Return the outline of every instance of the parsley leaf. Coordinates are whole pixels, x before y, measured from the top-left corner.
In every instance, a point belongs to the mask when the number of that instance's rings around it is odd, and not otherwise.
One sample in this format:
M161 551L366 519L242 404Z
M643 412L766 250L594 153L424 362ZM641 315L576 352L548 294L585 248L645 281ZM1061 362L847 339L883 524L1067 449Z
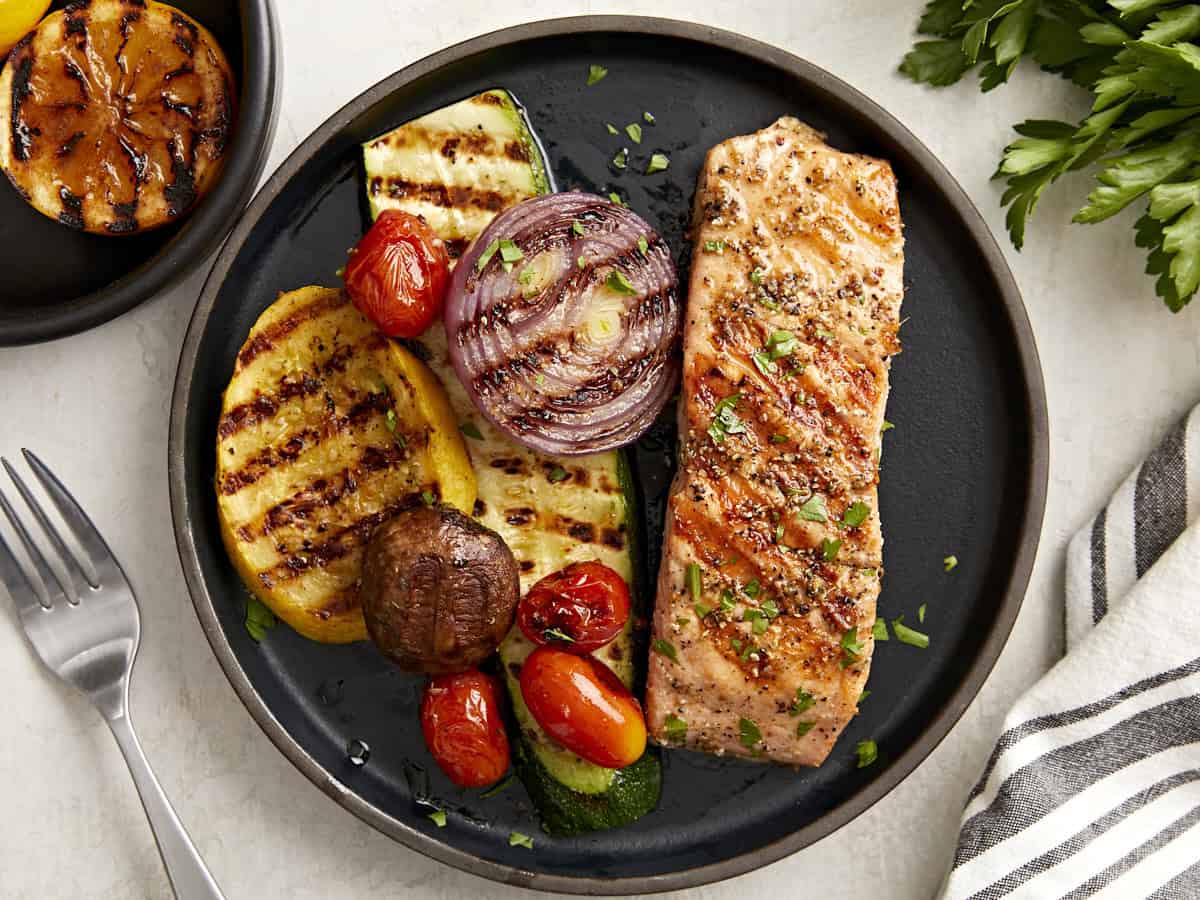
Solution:
M839 539L835 540L823 539L821 547L823 561L830 562L835 560L843 542Z
M608 73L608 69L602 66L595 64L589 65L589 73L587 79L587 86L592 86L604 78Z
M612 160L612 165L618 169L624 169L627 167L628 151L623 147L614 157Z
M649 243L646 237L643 235L638 238L637 244L639 251L643 256L647 255L649 247Z
M842 658L839 665L843 669L855 664L860 658L863 648L863 643L858 640L858 631L856 626L852 626L843 633L839 643L842 650Z
M476 262L476 270L482 272L495 254L500 248L500 240L496 239L489 244Z
M800 519L808 521L821 522L825 522L829 519L825 504L824 497L819 494L813 494L800 508L797 514Z
M609 274L605 283L607 288L617 293L628 295L636 295L637 291L626 275L617 269L612 269Z
M903 616L892 621L892 628L898 641L922 649L928 648L930 641L928 635L910 628L903 624Z
M620 133L618 129L613 124L605 122L605 127L609 134L613 135L617 135Z
M747 748L752 748L762 740L761 732L754 721L744 717L739 718L739 737L741 745Z
M946 556L943 561L944 571L946 572L950 572L957 567L958 563L957 557L953 555Z
M927 604L922 603L918 608L918 619L919 623L923 623L925 619L927 608Z
M577 219L572 222L572 230L575 235L580 236L585 236L586 232L583 223Z
M640 144L642 139L642 129L640 125L636 123L630 123L625 128L626 133L635 144Z
M878 759L878 750L876 742L871 740L859 742L856 747L857 763L856 767L861 769L872 765Z
M476 440L482 440L483 436L478 427L472 422L467 422L461 423L460 429L464 435Z
M735 411L737 404L741 397L740 393L736 393L720 400L714 407L714 417L707 432L715 444L722 444L728 434L737 434L746 432L745 423L738 417Z
M680 741L686 738L687 730L687 724L684 719L673 714L668 714L664 721L664 732L668 740Z
M436 810L429 813L428 818L439 828L444 828L447 824L447 816L444 810Z
M960 41L941 39L917 42L905 56L898 70L914 81L937 86L949 85L959 80L971 66L971 60L963 53Z
M650 159L645 172L647 176L667 169L670 163L669 159L664 153L654 153Z
M797 724L796 735L798 737L803 737L809 733L816 723L813 721L802 721Z
M649 112L643 112L643 118L646 123L650 125L655 125L656 121L655 117Z
M277 619L271 610L256 597L250 596L246 601L246 608L244 622L247 631L254 641L259 642L266 636L266 632L277 624Z
M675 647L672 643L661 638L653 640L652 648L654 651L668 658L673 662L678 663L678 655Z
M872 630L873 637L875 641L887 641L891 639L887 628L886 622L882 617L877 617L873 625Z
M870 514L871 510L870 506L861 501L857 501L845 510L842 520L842 524L849 528L856 528L862 525L866 520Z
M789 709L789 715L796 717L814 706L816 701L813 695L802 688L798 688L796 692L796 697Z
M509 838L509 846L520 846L531 850L535 847L532 838L529 836L519 832L511 832Z
M764 375L772 374L778 370L778 364L771 360L770 357L766 351L757 351L752 356L752 360L756 368Z
M695 563L689 563L686 568L685 580L688 591L694 601L699 601L702 593L703 585L702 571L699 565Z
M569 473L565 469L560 466L554 466L547 474L547 480L552 483L556 483L564 481L569 477Z

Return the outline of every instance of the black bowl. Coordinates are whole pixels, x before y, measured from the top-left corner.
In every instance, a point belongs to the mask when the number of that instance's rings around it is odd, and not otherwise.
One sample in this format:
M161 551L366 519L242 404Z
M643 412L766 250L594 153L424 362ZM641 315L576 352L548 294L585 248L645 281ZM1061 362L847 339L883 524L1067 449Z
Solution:
M224 168L217 184L190 215L179 223L130 237L111 237L74 232L31 208L4 177L0 181L0 346L31 343L65 336L106 322L184 278L218 247L251 197L265 164L274 133L281 77L277 22L271 0L170 0L212 32L229 59L240 93L237 123ZM55 0L55 9L65 5L63 0Z
M888 113L831 75L774 47L703 26L647 18L599 16L534 23L480 37L415 63L352 100L305 140L266 185L233 232L213 267L185 339L172 406L169 464L173 522L186 580L207 638L242 701L273 742L314 783L361 819L416 850L488 878L535 888L597 894L625 894L690 887L758 868L831 833L890 791L938 744L975 695L1004 645L1029 578L1044 505L1048 456L1046 407L1037 354L1021 300L1000 251L973 205L935 157ZM923 651L893 640L876 648L869 697L824 766L804 772L676 750L664 751L663 797L657 809L631 826L567 839L536 833L534 851L509 844L510 831L537 832L529 800L519 784L490 797L457 788L432 764L416 723L423 679L398 672L369 644L319 646L280 626L257 644L244 628L244 589L223 550L214 495L215 435L223 390L248 329L278 292L311 283L337 285L336 271L366 225L359 143L439 106L496 85L511 89L525 104L562 187L621 192L682 257L696 174L707 147L791 112L827 132L834 147L888 157L897 172L907 242L904 353L895 361L879 501L887 538L881 614L916 621L918 605L927 603L931 646ZM674 434L669 428L653 431L634 446L634 474L641 501L642 590L654 582ZM635 121L645 109L654 113L635 158L667 150L671 168L652 178L608 166L621 139L608 136L603 124ZM857 770L855 743L877 740L879 762ZM370 760L360 767L347 757L347 746L358 738L371 746ZM605 64L610 74L593 88L585 85L589 64ZM445 829L428 820L429 801L450 812ZM961 560L952 575L942 569L948 552Z

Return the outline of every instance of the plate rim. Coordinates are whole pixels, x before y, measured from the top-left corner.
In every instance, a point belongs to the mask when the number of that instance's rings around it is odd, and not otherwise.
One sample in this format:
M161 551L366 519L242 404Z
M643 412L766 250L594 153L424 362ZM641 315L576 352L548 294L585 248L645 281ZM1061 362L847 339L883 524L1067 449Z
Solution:
M588 15L547 19L509 27L473 37L421 58L371 86L333 113L294 149L261 189L230 234L207 279L187 328L173 390L168 447L168 472L172 519L178 553L194 609L217 660L245 708L284 756L325 793L371 827L430 858L493 881L539 890L592 895L649 893L690 888L738 876L780 860L824 838L866 811L908 777L952 730L996 664L1020 612L1039 544L1048 484L1049 430L1045 389L1039 356L1026 308L1004 256L980 212L948 170L906 126L863 93L827 71L790 52L736 32L692 22L634 15ZM368 803L326 770L289 734L260 697L237 660L221 626L200 569L185 478L184 425L200 342L224 279L258 219L308 160L364 111L403 86L473 55L513 43L549 37L601 33L632 33L692 41L743 55L785 72L867 115L933 180L966 227L996 283L1015 339L1029 415L1027 486L1016 554L991 627L968 671L926 730L873 781L818 819L773 842L722 861L659 875L606 877L537 872L487 860L437 840Z
M274 140L282 85L282 64L279 21L273 0L237 0L241 22L243 67L237 122L229 156L215 186L174 237L156 253L108 284L70 299L68 308L51 306L42 314L0 325L0 347L28 345L58 339L89 330L118 317L169 288L180 283L221 246L244 211L264 169Z

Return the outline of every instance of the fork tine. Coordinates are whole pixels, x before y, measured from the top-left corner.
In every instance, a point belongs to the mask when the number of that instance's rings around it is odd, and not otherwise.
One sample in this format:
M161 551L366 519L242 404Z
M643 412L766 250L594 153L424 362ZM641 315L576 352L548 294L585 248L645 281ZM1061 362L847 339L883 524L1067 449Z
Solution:
M51 607L57 602L67 599L66 589L47 562L40 549L35 543L3 491L0 491L0 507L19 538L47 595ZM25 580L28 586L33 587L34 579L29 577L29 573L25 571ZM5 547L9 554L13 556L11 548ZM33 588L35 594L38 592Z
M4 537L0 533L0 582L11 596L20 613L24 615L36 609L45 607L28 573L18 560Z
M60 584L68 594L77 600L82 598L87 589L97 587L93 582L84 568L62 539L57 529L48 517L37 499L14 468L7 460L0 457L0 462L28 507L42 528L43 532L58 554L59 558L71 581L70 589L59 580Z
M106 582L106 577L124 578L114 556L101 535L82 508L48 467L33 452L23 448L21 452L82 550L84 558L92 567L100 584Z

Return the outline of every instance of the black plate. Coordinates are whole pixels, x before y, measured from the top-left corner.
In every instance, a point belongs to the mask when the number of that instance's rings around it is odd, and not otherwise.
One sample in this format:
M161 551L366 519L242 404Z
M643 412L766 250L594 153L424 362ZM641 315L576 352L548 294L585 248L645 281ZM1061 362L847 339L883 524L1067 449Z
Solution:
M270 0L170 0L210 30L227 55L239 88L239 117L221 178L192 214L180 223L129 237L110 237L74 232L29 207L3 175L0 179L0 317L0 346L28 343L65 336L106 322L185 277L217 247L252 194L264 167L274 131L280 74L275 17ZM65 0L55 0L54 10L65 6Z
M656 19L596 17L534 23L470 41L410 66L350 103L316 131L276 173L227 242L199 302L184 347L174 395L169 458L173 516L182 560L199 618L230 681L269 737L315 783L366 822L429 856L490 878L537 888L592 893L628 893L687 887L755 869L824 836L866 809L908 774L950 729L977 691L1005 642L1027 584L1043 509L1047 464L1047 425L1040 369L1024 309L998 248L964 194L930 152L884 111L830 75L777 49L714 29ZM565 841L541 835L520 785L490 799L456 789L431 765L416 725L420 680L391 670L369 644L335 647L315 645L280 627L258 646L242 626L243 590L221 547L213 493L214 437L222 390L247 330L280 289L329 283L364 226L358 142L433 109L494 85L509 88L527 105L563 188L620 189L682 255L685 225L701 156L723 138L756 130L789 112L827 131L832 145L890 158L898 173L907 240L905 353L894 364L881 499L887 542L882 612L915 621L918 604L927 603L932 646L925 652L893 641L877 647L870 696L824 767L804 772L677 751L664 753L665 784L660 808L631 827ZM646 534L659 534L671 435L654 434L637 449ZM645 109L657 117L625 174L607 164L622 141L607 135L603 124L636 121ZM667 177L647 178L632 171L654 149L671 154ZM854 745L867 738L877 740L881 758L871 768L856 770ZM450 808L449 826L439 830L425 817L424 797ZM356 738L371 746L369 762L357 768L347 758L346 745ZM508 845L513 830L536 834L534 851ZM608 66L607 79L585 88L590 63ZM952 575L943 572L942 558L952 552L961 562Z

